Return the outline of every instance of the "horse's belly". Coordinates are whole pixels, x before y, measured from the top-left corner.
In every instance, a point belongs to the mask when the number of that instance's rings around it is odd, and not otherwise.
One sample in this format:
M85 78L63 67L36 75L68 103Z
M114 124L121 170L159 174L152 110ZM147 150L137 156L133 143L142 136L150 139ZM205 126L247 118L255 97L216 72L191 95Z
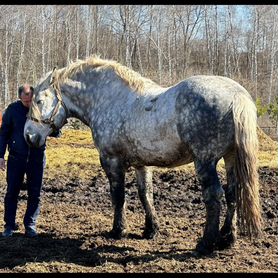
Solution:
M188 149L186 150L176 150L171 153L170 152L164 153L146 153L146 156L142 157L141 158L141 159L144 163L144 165L149 166L170 167L174 167L182 165L187 164L193 161L193 156L192 152Z
M131 165L135 166L139 164L143 164L147 166L159 166L172 167L192 162L192 153L188 145L181 141L176 131L170 129L163 132L166 132L158 138L156 136L152 136L152 134L146 134L139 139L136 140L133 145L129 154Z

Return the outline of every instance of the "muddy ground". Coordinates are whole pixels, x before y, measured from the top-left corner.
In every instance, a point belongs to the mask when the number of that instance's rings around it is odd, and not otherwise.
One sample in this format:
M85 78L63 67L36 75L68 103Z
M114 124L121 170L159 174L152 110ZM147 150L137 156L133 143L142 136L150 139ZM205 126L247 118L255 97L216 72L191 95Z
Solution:
M44 181L41 212L38 223L39 238L28 239L23 236L24 230L22 222L23 216L26 206L26 191L21 191L18 212L19 229L12 238L5 239L0 237L0 272L277 272L277 191L278 169L260 168L261 194L264 223L263 237L252 242L246 238L239 236L237 243L232 249L217 251L206 257L199 257L195 255L194 250L197 240L201 237L205 220L205 209L201 195L200 186L196 178L195 174L179 170L170 170L166 172L154 171L154 199L160 222L160 233L154 240L141 239L144 225L144 214L137 194L134 171L129 171L126 178L127 221L129 226L128 236L120 240L114 240L108 237L107 232L112 228L112 207L110 199L108 181L100 167L96 166L92 171L92 176L85 182L79 182L78 178L72 179L68 178L66 174L60 174L59 177L47 178ZM0 186L0 200L4 199L5 187ZM221 220L227 207L223 198ZM225 176L220 174L221 181L225 183ZM0 205L0 215L3 215L3 205Z

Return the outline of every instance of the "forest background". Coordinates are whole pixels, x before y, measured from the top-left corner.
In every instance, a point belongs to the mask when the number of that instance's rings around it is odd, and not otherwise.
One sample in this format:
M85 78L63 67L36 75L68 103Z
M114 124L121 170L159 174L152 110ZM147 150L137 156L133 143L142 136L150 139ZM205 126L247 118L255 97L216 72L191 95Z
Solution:
M98 54L103 58L116 60L160 84L164 86L170 86L190 76L200 74L209 74L227 76L237 81L247 89L257 103L260 127L273 138L277 138L278 84L278 6L274 5L24 5L0 5L0 106L1 112L12 101L16 99L18 86L27 82L35 85L38 80L55 66L64 67L77 59L83 59L93 54Z

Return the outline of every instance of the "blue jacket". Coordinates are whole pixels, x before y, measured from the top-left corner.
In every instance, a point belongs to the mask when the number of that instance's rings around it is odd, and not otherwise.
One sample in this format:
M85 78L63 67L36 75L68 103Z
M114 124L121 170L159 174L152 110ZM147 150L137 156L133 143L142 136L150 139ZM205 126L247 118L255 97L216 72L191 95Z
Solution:
M2 125L0 131L0 158L4 158L7 146L8 148L9 154L15 157L25 159L33 159L39 161L43 161L44 158L45 144L42 147L38 148L29 147L25 140L24 135L24 126L26 121L26 117L29 110L29 108L25 107L19 99L9 105L3 114Z

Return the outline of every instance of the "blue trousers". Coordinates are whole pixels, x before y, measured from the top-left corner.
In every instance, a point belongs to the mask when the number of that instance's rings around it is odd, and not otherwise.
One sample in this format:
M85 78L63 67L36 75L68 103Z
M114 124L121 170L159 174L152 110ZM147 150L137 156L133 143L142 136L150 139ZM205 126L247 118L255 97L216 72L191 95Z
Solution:
M43 174L45 161L45 157L42 159L27 159L17 157L10 154L8 158L7 165L7 191L4 200L5 210L4 215L5 227L15 228L15 223L17 206L20 189L24 180L24 176L26 173L26 180L28 197L27 202L27 207L24 218L24 224L25 228L29 227L35 229L36 221L40 211L40 196L42 185Z

